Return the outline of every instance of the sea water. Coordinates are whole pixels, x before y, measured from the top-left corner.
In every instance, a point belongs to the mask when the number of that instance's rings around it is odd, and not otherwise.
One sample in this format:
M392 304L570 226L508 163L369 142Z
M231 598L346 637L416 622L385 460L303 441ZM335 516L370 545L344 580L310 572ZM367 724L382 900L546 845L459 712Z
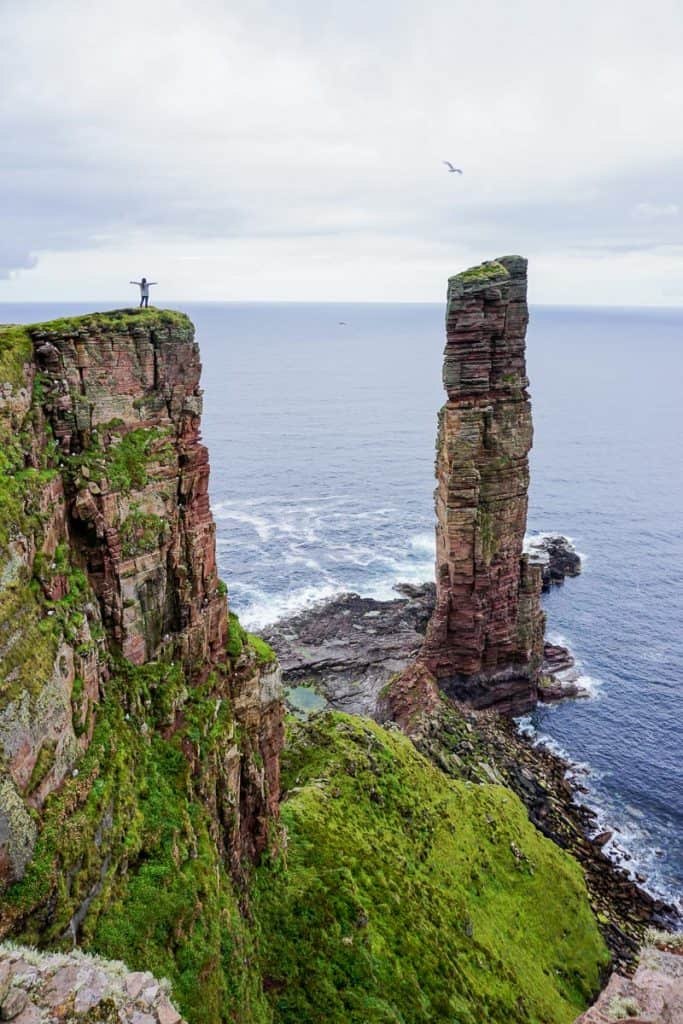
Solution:
M520 728L569 758L602 827L616 830L607 850L635 874L647 875L649 889L671 899L683 889L683 797L680 687L683 676L683 494L681 408L683 377L683 311L535 308L528 333L528 364L535 426L529 520L529 532L561 532L572 538L583 559L583 573L545 596L549 637L572 647L591 697L538 709ZM436 413L442 402L443 307L439 305L340 304L182 304L196 323L204 367L204 439L211 453L211 489L221 574L229 586L231 605L253 630L344 590L390 599L395 582L433 579L434 545L433 472ZM84 305L0 306L0 321L28 322L84 311Z

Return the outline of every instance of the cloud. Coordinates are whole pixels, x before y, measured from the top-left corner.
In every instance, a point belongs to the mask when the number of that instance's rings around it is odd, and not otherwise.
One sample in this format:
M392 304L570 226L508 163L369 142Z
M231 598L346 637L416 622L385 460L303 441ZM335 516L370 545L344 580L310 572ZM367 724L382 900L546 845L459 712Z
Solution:
M678 204L674 203L665 203L661 204L646 202L640 202L633 208L632 215L637 219L650 220L657 220L661 218L665 218L678 217L680 210Z
M262 277L275 282L279 254L300 262L286 268L290 298L315 298L338 293L341 267L348 297L363 296L387 297L386 275L405 281L412 260L415 287L406 294L403 283L393 298L440 297L444 276L463 262L514 250L545 260L550 252L656 248L681 242L678 208L683 152L679 126L683 95L679 56L683 39L683 14L678 4L660 0L656 19L633 0L596 5L580 0L566 9L532 0L496 12L456 0L417 5L405 0L349 1L342 7L297 0L285 6L262 0L244 6L217 0L82 1L78 0L2 0L6 58L0 67L0 128L2 135L0 274L20 270L0 290L4 299L42 292L87 297L84 290L130 276L123 263L136 253L187 265L183 286L222 298L240 251L255 280L236 275L251 295ZM440 162L446 157L465 169L463 177L449 175ZM76 265L89 251L87 281ZM430 291L424 282L426 272L436 276Z

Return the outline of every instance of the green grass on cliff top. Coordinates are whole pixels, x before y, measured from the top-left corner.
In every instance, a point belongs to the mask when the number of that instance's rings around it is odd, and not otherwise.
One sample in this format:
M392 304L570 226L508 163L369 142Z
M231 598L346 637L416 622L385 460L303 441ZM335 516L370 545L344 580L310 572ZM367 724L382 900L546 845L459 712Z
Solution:
M181 312L150 307L141 309L132 307L115 310L89 313L27 325L25 329L31 334L38 331L61 333L72 333L84 331L107 331L126 330L130 327L140 323L148 327L173 325L183 327L192 326L188 316Z
M285 856L258 870L253 909L259 926L264 986L278 1024L390 1024L480 1024L484 1022L550 1024L573 1021L597 989L608 955L593 918L579 866L532 827L519 800L506 788L450 781L417 752L405 737L364 720L327 713L295 728L284 761L284 785L289 792L281 810L288 837Z
M477 266L468 269L460 273L449 278L449 283L461 283L464 285L483 283L500 279L506 279L511 276L505 266L499 262L495 261L487 261Z
M9 383L16 388L24 384L24 367L33 357L32 335L36 333L75 334L86 332L109 332L128 331L130 327L141 323L147 327L156 328L174 326L178 328L191 329L193 324L186 315L180 312L152 307L146 309L132 308L85 314L26 325L0 325L0 384Z

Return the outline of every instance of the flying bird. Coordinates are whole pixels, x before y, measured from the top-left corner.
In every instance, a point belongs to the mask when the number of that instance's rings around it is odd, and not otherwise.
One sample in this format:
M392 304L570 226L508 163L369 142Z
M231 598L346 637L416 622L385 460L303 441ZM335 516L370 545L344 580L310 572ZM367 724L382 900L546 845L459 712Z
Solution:
M454 166L452 164L450 161L446 160L442 161L448 168L450 173L457 173L462 175L464 173L461 169Z

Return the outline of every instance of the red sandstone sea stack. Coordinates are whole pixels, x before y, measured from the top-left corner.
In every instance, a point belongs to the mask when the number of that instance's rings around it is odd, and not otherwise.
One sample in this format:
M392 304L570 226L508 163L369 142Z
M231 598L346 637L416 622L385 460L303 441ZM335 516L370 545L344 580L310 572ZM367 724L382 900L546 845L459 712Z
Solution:
M494 706L507 713L521 713L535 705L542 654L544 616L540 609L541 568L530 564L522 549L527 513L529 475L528 454L532 444L532 422L525 362L525 335L528 322L526 260L518 256L507 256L471 269L449 279L446 320L447 339L442 377L448 398L440 413L436 465L437 558L436 563L437 603L429 624L422 659L446 693L478 708Z

